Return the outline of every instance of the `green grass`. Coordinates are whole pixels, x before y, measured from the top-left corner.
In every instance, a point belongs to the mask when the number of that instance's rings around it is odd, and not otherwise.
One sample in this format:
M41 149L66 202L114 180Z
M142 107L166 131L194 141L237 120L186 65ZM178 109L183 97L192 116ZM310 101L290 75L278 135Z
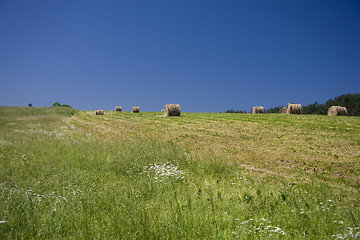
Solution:
M360 138L360 117L335 117L308 115L299 116L272 114L253 115L249 114L183 113L181 117L164 118L161 113L105 112L105 116L97 116L93 113L60 108L20 108L0 107L0 239L24 238L47 239L59 238L72 239L212 239L316 239L359 238L360 216L359 204Z

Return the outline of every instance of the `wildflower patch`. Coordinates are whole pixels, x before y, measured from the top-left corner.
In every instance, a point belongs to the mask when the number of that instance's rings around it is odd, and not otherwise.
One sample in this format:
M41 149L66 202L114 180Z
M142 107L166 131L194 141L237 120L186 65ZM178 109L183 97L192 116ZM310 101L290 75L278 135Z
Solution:
M248 229L248 234L251 234L263 237L277 237L286 235L285 231L279 227L277 226L272 226L271 222L264 218L259 219L261 220L251 219L249 219L244 221L239 224L241 225L236 227L238 228L242 227Z
M162 164L158 164L154 163L144 167L143 169L143 173L147 175L152 181L157 182L161 182L166 181L170 179L176 179L180 180L185 181L185 176L186 172L182 170L181 170L176 166L169 162Z
M333 238L334 239L359 239L360 237L360 225L356 227L347 227L340 233L335 234L331 235ZM333 221L339 223L341 225L345 224L342 222L344 221Z

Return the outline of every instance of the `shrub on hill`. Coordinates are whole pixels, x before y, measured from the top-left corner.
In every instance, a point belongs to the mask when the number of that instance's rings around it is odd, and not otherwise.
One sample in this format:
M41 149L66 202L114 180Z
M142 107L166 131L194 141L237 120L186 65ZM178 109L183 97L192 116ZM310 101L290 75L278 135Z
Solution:
M72 107L70 105L64 104L61 105L59 102L55 102L54 104L53 102L53 107Z

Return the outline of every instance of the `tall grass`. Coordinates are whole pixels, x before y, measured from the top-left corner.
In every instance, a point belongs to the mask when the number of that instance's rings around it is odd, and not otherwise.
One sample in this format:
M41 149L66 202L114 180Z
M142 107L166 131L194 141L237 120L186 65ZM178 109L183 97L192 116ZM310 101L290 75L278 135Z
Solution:
M184 118L162 119L151 113L140 113L135 116L125 113L115 114L108 117L84 113L76 113L75 117L67 118L45 109L38 112L34 115L14 112L27 109L2 108L0 116L0 235L1 239L26 238L52 238L81 239L101 238L114 239L122 238L159 239L233 239L300 239L359 238L359 188L347 188L343 192L334 184L314 178L307 181L286 178L273 174L264 175L249 169L237 161L229 161L227 152L221 157L213 152L204 152L182 143L187 142L179 139L162 139L154 129L145 126L150 122L160 121L161 126L181 121L191 124L198 120L208 121L207 115L195 114L189 119Z

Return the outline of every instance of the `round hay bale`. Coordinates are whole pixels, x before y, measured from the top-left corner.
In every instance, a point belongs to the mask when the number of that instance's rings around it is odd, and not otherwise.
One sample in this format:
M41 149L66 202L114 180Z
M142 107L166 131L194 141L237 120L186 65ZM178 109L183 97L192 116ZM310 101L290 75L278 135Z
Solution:
M137 105L136 107L133 107L132 110L133 113L139 113L140 109Z
M345 107L339 106L331 106L328 110L328 115L335 116L347 116L348 114L347 109Z
M286 107L286 114L301 114L302 112L302 108L301 104L294 104L288 103Z
M96 115L104 115L104 110L96 110Z
M118 106L116 106L115 109L115 111L122 111L122 107Z
M252 108L252 114L264 113L264 108L261 106L256 106Z
M279 111L280 114L286 114L286 107L282 107Z
M164 109L164 115L165 117L174 116L180 116L181 111L180 110L180 105L178 104L167 104L166 106L165 104L163 111Z

